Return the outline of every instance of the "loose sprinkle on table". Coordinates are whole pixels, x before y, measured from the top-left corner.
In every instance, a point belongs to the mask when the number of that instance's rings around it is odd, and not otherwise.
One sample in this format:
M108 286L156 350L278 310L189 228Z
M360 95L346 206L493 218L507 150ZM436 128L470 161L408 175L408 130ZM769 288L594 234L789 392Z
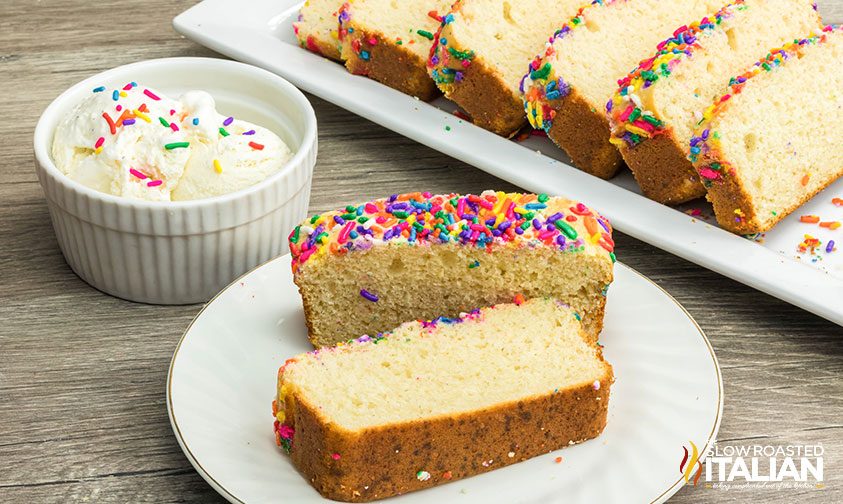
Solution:
M360 295L367 300L373 302L378 302L380 298L376 295L370 292L365 289L361 289L360 291Z

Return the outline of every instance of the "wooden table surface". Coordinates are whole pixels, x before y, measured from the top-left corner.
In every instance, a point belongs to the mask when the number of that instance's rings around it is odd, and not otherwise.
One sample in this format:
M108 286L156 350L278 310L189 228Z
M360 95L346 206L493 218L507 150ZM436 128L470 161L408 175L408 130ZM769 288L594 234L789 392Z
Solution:
M73 83L107 68L149 58L218 55L174 33L170 20L195 2L181 0L132 2L109 0L13 0L0 6L0 223L0 502L62 502L77 501L130 502L222 502L222 498L194 471L173 438L165 407L165 380L173 348L199 306L164 307L135 304L110 297L91 288L73 274L60 254L33 166L32 135L36 119L51 100ZM825 488L806 490L761 490L722 492L713 489L685 488L673 499L678 502L763 499L772 502L843 502L843 328L627 236L617 232L618 258L652 278L685 305L708 335L719 357L725 385L725 410L719 436L720 443L821 444L825 447ZM475 192L490 188L515 190L511 185L311 96L320 124L320 150L309 208L314 212L391 193L424 190L435 192ZM843 21L843 0L824 0L819 4L828 21Z

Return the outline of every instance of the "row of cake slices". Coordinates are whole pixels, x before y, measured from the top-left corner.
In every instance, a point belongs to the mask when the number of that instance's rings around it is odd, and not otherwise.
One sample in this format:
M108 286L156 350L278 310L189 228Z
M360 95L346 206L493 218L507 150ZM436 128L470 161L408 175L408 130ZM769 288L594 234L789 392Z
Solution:
M544 195L487 191L476 195L415 193L396 195L313 215L289 234L293 277L302 297L309 338L317 350L288 359L277 374L277 394L272 406L276 441L311 485L329 499L364 502L435 486L515 463L599 436L606 424L613 374L598 342L615 261L611 224L603 217L580 202Z
M664 204L679 204L705 195L712 201L719 224L732 231L745 234L765 231L843 173L843 133L835 118L842 108L843 69L840 65L841 30L824 26L811 0L738 0L724 5L723 0L597 0L582 6L583 0L466 0L393 2L385 0L307 0L295 28L303 46L331 58L344 60L350 71L367 76L421 99L433 99L439 90L465 110L475 124L509 138L527 124L544 131L584 171L605 179L612 178L626 161L645 195Z

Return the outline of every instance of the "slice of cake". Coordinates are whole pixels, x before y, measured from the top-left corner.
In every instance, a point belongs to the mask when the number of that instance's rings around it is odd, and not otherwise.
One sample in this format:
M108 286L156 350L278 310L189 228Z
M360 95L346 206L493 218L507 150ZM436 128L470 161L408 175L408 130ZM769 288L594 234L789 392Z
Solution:
M705 186L719 224L734 233L748 234L765 231L843 174L843 129L840 124L843 101L843 29L828 27L819 35L796 41L775 50L745 73L732 79L730 89L703 113L703 120L690 144L691 157Z
M612 127L612 142L617 145L645 195L661 203L679 203L703 196L706 192L687 156L694 129L701 119L701 112L726 88L726 79L743 71L769 49L782 43L822 29L821 21L811 0L739 0L716 13L675 32L672 38L660 43L655 56L643 61L632 73L620 82L619 89L607 106Z
M518 2L503 0L456 0L449 14L443 16L442 24L436 36L428 64L432 76L445 96L459 104L470 116L474 123L497 134L509 137L526 124L520 87L525 67L543 48L548 36L573 16L585 0L533 0Z
M400 1L382 0L350 0L342 6L339 16L343 58L349 71L355 74L364 75L402 92L426 101L439 95L437 87L427 72L426 64L434 35L441 21L439 12L447 12L452 0L433 0L429 1L409 0Z
M605 427L613 374L598 345L586 337L574 312L555 300L535 299L523 303L499 305L450 318L404 324L388 334L361 338L348 344L304 354L287 361L278 373L277 399L273 402L276 442L286 450L301 473L324 497L341 501L364 502L427 488L515 463L599 436Z
M302 47L328 58L336 60L341 60L338 13L343 3L342 0L306 0L301 8L297 21L293 23L294 32Z
M568 303L582 317L587 333L595 340L602 327L606 290L612 279L614 257L610 223L584 205L562 198L490 191L479 195L434 195L423 193L398 195L314 216L295 228L289 238L294 278L302 296L310 340L317 346L333 345L355 334L375 334L395 327L406 320L452 317L475 308L510 301L518 292L527 297L552 297Z
M543 52L531 63L523 85L525 108L528 119L534 127L544 129L555 143L566 151L578 168L606 180L615 175L622 161L620 153L610 142L610 131L605 105L617 88L617 81L624 76L677 28L718 10L725 3L721 0L595 0L555 34Z

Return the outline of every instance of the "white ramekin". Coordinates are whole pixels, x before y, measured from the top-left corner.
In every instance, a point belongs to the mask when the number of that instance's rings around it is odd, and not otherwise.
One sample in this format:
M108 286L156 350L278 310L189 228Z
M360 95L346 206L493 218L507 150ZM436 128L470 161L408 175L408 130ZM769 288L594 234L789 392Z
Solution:
M306 215L317 150L317 133L315 113L304 95L289 82L263 69L227 60L204 58L171 58L145 61L108 70L76 84L53 101L39 118L34 137L36 166L60 248L73 271L92 286L106 293L133 301L161 304L186 304L206 301L228 283L253 267L288 251L286 236ZM175 97L190 89L205 90L215 97L219 111L266 127L279 134L296 154L283 169L257 185L227 195L185 202L153 202L137 201L98 192L71 180L56 168L50 153L55 127L71 109L100 85L114 87L134 80Z

